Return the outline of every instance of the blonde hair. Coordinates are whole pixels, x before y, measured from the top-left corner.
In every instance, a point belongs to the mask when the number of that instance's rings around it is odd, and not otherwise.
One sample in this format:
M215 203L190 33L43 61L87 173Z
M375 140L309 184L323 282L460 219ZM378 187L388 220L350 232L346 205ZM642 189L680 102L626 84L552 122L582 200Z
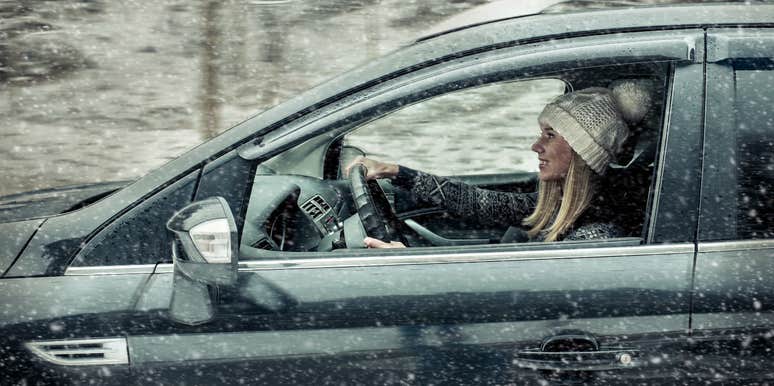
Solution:
M568 230L582 213L588 208L596 190L596 179L593 171L574 150L573 156L566 176L563 181L540 181L538 189L538 199L536 207L533 213L523 220L523 225L531 227L527 233L531 239L544 231L547 232L544 241L548 242L555 241ZM548 225L553 218L553 223Z

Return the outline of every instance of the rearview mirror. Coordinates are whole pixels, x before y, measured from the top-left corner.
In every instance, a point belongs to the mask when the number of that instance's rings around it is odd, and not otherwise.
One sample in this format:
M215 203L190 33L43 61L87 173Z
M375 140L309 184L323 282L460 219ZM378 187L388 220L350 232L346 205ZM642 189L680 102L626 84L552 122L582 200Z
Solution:
M221 197L213 197L190 204L179 211L167 222L167 228L176 234L172 247L174 267L173 291L169 314L172 320L189 325L205 323L214 317L214 287L232 285L236 282L237 276L238 245L236 225L229 204Z

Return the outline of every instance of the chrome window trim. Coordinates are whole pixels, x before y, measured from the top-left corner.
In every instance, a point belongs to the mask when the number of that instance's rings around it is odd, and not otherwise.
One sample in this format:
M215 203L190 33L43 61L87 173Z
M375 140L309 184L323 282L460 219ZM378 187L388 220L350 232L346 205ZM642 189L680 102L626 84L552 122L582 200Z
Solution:
M417 265L488 262L523 260L547 260L639 256L662 255L693 253L696 247L691 243L682 243L678 244L644 245L637 246L566 249L520 250L490 252L474 251L459 253L447 253L425 254L420 250L394 256L368 256L320 258L308 257L297 259L275 259L242 261L238 262L240 272L320 268L343 268L398 265ZM64 275L73 276L136 274L158 274L173 273L174 265L170 263L151 265L117 266L69 267Z
M408 265L417 265L490 262L525 260L547 260L638 256L662 255L694 253L694 245L690 243L680 244L636 246L631 247L596 248L565 250L542 250L487 252L474 252L443 254L403 254L395 256L368 256L333 258L316 258L239 261L239 272L325 268L357 268L377 266ZM155 273L173 273L173 264L159 264Z
M375 256L344 258L315 258L283 260L249 261L239 262L239 271L260 271L265 270L346 267L361 267L395 265L412 265L490 262L521 260L545 260L611 257L693 253L694 249L693 243L680 245L660 245L613 248L598 248L563 250L543 250L488 252L475 252L444 254L384 256Z
M768 249L774 249L774 239L763 239L761 240L742 240L714 242L701 242L698 246L698 252L701 253L719 252L738 251L759 250Z
M68 267L65 271L64 276L83 276L106 275L146 274L152 274L157 264L143 264L141 265L124 265L102 266L76 267Z

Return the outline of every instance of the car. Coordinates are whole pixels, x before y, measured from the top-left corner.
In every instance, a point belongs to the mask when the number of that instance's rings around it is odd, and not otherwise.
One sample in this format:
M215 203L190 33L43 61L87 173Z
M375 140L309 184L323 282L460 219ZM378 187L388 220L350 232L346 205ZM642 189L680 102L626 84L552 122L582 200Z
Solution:
M72 383L131 384L522 384L554 382L622 383L770 382L774 324L774 155L772 101L774 86L774 4L694 4L590 10L565 8L536 15L475 23L426 37L252 117L132 183L105 184L0 199L0 300L0 378L4 384ZM611 204L629 220L625 238L538 243L498 242L504 229L461 219L436 207L418 206L389 180L367 181L358 167L346 178L342 170L357 156L387 157L486 188L507 191L533 191L536 185L536 163L528 148L538 131L535 116L552 95L627 79L652 81L654 106L634 132L623 158L610 167L620 198ZM374 211L388 217L413 248L365 249L362 240L385 224L370 224Z

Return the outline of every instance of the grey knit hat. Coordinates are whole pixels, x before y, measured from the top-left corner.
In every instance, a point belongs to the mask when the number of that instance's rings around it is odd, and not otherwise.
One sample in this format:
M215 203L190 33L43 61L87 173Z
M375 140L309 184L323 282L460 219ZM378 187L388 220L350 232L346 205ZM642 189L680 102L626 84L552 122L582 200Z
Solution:
M546 105L538 119L540 123L551 127L563 136L574 151L598 174L604 174L609 163L614 161L629 133L629 124L637 124L651 107L651 82L646 80L626 80L611 84L610 88L596 87L584 89L559 96Z

